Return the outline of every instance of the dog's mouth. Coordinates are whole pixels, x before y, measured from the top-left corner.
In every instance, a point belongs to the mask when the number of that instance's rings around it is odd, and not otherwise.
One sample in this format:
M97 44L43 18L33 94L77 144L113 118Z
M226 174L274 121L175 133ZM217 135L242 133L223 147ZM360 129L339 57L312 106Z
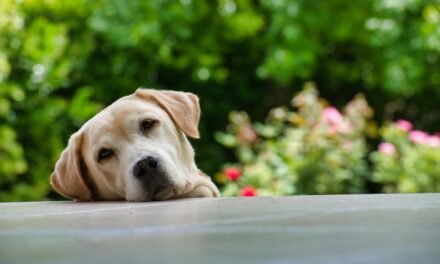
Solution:
M176 192L174 187L173 186L163 185L159 185L154 188L154 189L151 196L153 201L160 201L167 200L171 198L176 195Z

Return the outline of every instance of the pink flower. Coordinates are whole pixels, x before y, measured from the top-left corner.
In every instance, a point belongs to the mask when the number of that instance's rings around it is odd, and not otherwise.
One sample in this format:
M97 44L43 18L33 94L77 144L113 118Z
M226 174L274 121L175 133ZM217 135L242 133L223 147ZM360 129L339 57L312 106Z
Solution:
M430 136L427 140L426 144L432 147L440 147L440 136L436 135L432 135L434 136Z
M398 125L396 126L402 130L406 131L410 131L413 127L412 123L406 120L400 119L398 120L397 120L395 124Z
M250 124L247 123L240 126L238 132L238 137L240 141L241 142L247 144L251 144L255 143L258 139L258 136L254 129Z
M386 142L383 142L379 144L378 148L379 152L380 152L387 155L391 155L395 154L396 150L394 145L390 143Z
M409 132L409 138L412 142L420 144L427 144L430 137L430 135L423 131L415 130Z
M257 196L257 193L255 188L250 186L245 186L247 187L242 188L240 192L240 196L248 197L253 196Z
M228 179L233 181L237 181L241 174L240 169L235 167L228 167L230 168L226 168L224 171L225 174Z
M338 125L342 123L343 122L343 118L340 112L334 107L330 106L331 107L327 107L322 111L321 115L324 121L331 125Z
M330 106L331 107L327 107L322 111L321 116L322 119L328 127L328 130L330 134L343 133L347 133L351 132L353 128L352 127L349 123L345 121L341 113L334 107Z

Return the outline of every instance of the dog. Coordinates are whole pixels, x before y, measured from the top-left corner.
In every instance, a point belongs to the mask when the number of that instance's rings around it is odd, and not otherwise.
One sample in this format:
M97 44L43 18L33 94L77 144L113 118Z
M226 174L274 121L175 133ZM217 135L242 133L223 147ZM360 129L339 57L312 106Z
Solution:
M187 137L199 139L198 125L200 118L200 109L198 97L192 93L139 88L132 94L119 99L104 109L89 120L74 134L70 138L67 146L63 151L50 178L50 182L55 191L68 198L78 201L124 200L137 202L152 201L197 197L220 197L219 192L215 184L197 168L194 158L195 153Z

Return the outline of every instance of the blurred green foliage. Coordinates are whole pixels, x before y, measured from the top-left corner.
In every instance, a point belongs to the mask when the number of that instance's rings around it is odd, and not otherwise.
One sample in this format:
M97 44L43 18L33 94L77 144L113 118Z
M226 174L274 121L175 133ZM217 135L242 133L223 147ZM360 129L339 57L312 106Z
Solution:
M228 112L235 109L248 111L255 120L261 120L271 106L287 104L290 97L305 81L314 80L323 96L340 105L352 98L357 92L363 92L376 112L376 121L401 116L415 120L418 126L433 131L440 129L438 102L440 98L440 6L439 1L417 0L328 1L286 0L151 1L83 0L58 1L47 0L1 0L0 8L0 201L44 199L49 193L48 178L68 136L97 111L120 96L130 93L139 86L191 91L201 96L203 116L201 124L202 140L195 142L199 167L212 174L220 164L233 157L213 140L214 132L223 128L227 122Z

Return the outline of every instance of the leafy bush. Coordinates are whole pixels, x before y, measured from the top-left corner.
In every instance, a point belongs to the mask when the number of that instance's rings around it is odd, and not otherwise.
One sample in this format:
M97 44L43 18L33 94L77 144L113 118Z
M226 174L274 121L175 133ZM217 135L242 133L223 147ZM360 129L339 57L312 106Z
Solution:
M255 187L258 193L262 195L318 194L331 193L357 193L364 192L364 180L369 175L365 157L366 153L366 144L364 135L367 123L373 113L362 96L358 96L345 107L343 114L318 97L317 91L310 83L306 89L293 98L292 105L296 107L296 111L284 107L276 108L270 111L265 123L259 123L251 124L248 116L244 113L233 112L230 117L231 123L228 127L228 133L217 133L217 140L225 146L236 148L238 158L241 164L237 165L242 174L239 178L231 179L229 167L224 176L230 179L224 190L224 195L237 195L242 187L249 186Z
M371 153L366 142L375 131L371 118L373 113L363 97L359 95L345 106L342 113L318 96L317 90L309 83L306 88L292 99L293 110L284 106L271 110L265 123L252 123L245 112L231 112L230 123L227 128L227 133L219 132L216 137L221 144L235 149L238 160L237 164L226 164L223 171L215 175L218 181L224 183L223 195L229 196L315 194L363 193L370 192L367 185L370 182L382 185L385 192L431 192L440 190L440 136L418 131L409 131L410 122L402 121L381 128L383 138L386 142L379 144L379 150ZM372 167L367 161L371 155Z
M380 143L378 150L371 153L371 158L373 162L373 180L382 184L385 192L440 192L440 135L430 135L425 132L417 130L412 130L412 124L405 120L400 120L395 123L390 124L383 127L381 132L384 142Z

